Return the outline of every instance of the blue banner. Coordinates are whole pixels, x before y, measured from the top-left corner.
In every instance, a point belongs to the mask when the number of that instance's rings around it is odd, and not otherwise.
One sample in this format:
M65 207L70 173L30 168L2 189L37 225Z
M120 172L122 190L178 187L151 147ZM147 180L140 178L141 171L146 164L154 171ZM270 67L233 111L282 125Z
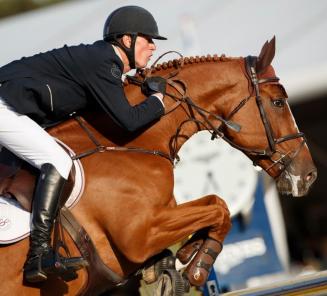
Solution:
M205 296L216 296L220 295L220 288L216 273L214 269L212 269L208 277L206 284L203 289L204 290L203 293Z
M271 227L264 202L264 186L262 176L259 176L255 195L255 199L250 220L245 222L240 215L233 218L232 222L233 226L231 231L225 240L223 251L218 258L215 264L215 272L219 280L220 288L224 291L229 291L231 287L240 287L245 286L246 281L252 277L264 275L279 272L284 270L277 254L272 234ZM212 290L218 288L218 283L215 277L211 276L208 281L208 285L204 289L204 295L209 296L214 295ZM213 288L215 284L217 287Z

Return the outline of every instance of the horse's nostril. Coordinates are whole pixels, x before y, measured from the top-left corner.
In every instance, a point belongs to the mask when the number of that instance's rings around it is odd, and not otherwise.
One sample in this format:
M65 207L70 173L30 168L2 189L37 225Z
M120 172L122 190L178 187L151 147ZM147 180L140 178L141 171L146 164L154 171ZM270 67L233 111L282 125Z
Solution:
M317 175L316 171L313 171L308 174L307 175L305 178L306 182L310 182L314 181Z
M307 182L311 180L313 176L312 173L309 173L306 177L305 179Z

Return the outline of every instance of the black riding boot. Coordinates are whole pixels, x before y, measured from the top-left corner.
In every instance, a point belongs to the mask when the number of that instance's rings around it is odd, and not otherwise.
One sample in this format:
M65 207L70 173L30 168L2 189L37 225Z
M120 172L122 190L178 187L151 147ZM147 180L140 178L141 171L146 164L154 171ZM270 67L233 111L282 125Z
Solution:
M58 265L61 272L64 269L66 264L71 266L72 265L81 263L79 267L75 268L76 270L82 267L84 260L83 258L67 258L59 256L63 259L58 261L58 257L53 250L51 246L51 234L56 216L59 209L60 197L66 180L58 172L52 164L44 164L41 168L40 174L36 188L33 202L32 213L32 218L30 240L30 249L24 267L24 277L27 282L39 282L47 280L47 274L55 273L59 274Z

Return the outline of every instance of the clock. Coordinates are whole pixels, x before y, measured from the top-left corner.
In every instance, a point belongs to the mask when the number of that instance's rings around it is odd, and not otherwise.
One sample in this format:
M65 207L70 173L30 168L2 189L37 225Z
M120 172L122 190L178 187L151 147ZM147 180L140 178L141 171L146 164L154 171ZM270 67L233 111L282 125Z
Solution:
M175 183L174 190L175 197L178 204L193 200L208 194L215 194L224 199L228 206L232 217L241 212L248 212L253 204L258 174L250 160L241 152L232 147L221 139L212 141L210 139L210 134L206 131L201 131L190 138L182 147L179 152L180 161L176 166L174 172L174 179Z

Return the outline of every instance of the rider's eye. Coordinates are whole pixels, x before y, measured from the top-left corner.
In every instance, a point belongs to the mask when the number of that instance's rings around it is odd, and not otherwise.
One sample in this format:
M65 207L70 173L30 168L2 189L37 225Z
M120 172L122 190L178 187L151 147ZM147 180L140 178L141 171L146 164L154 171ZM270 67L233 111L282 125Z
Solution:
M282 99L276 99L272 100L273 105L277 107L283 107L285 104L285 99L281 98Z
M140 34L138 35L140 36L147 40L149 44L150 43L154 43L153 39L149 36Z

